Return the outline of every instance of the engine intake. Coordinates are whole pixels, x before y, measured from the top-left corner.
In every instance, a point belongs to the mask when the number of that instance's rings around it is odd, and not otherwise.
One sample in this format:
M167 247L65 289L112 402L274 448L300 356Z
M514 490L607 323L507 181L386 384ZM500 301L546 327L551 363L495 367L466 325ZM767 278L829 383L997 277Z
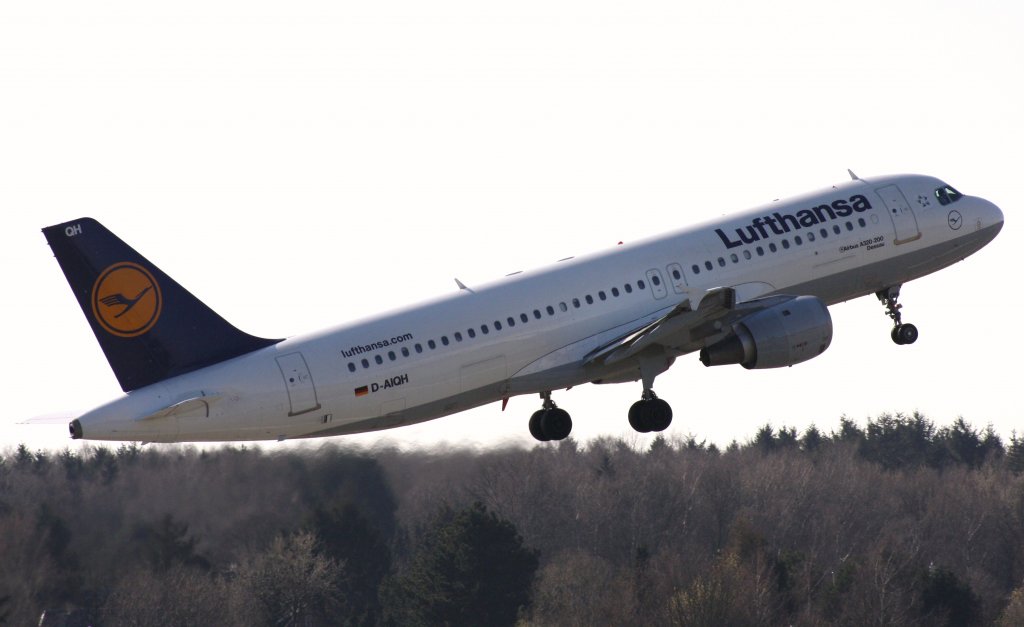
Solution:
M739 364L748 369L774 368L794 365L818 356L829 347L832 337L832 321L826 305L818 298L811 296L800 296L750 315L734 324L732 334L716 343L701 350L700 359L705 366Z

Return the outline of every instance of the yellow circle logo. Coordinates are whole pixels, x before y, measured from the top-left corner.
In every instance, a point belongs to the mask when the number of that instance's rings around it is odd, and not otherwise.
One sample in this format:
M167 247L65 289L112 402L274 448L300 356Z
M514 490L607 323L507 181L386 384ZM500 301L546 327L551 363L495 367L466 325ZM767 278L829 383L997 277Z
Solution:
M159 286L149 271L137 264L125 262L112 265L104 270L94 284L92 295L92 308L94 316L108 332L123 337L134 337L149 331L161 315L162 297Z

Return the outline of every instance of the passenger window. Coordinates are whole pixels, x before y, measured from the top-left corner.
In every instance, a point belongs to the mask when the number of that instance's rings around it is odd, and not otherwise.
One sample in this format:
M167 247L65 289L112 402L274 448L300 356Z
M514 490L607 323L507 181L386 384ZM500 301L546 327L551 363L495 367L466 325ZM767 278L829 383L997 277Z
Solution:
M756 251L758 256L764 256L764 250L762 246L757 246Z
M638 280L637 283L638 287L640 290L644 290L646 286L643 280Z
M599 291L598 294L599 299L603 301L607 299L606 293L602 290L603 291Z
M396 359L396 354L393 352L395 351L390 351L389 350L388 355L390 361L395 361Z
M475 329L471 328L467 329L467 331L468 336L472 339L476 337L476 333Z
M572 298L572 303L573 307L578 309L581 305L581 301L577 298Z
M566 303L564 302L560 302L559 304L559 308L562 313L567 312L568 308Z
M410 356L410 352L407 347L403 347L401 350L403 357L408 357Z
M652 283L655 287L660 286L661 282L660 278L656 275L652 275L650 278Z
M422 353L423 349L421 344L420 343L416 343L414 347L415 351L418 353Z
M771 242L769 245L769 251L773 253L778 251L777 247L775 243Z
M672 271L672 275L675 280L680 280L681 278L681 272L677 269L673 269Z
M790 245L788 239L784 238L781 241L782 247L785 249L789 249Z
M698 265L694 264L693 266L692 264L691 270L694 275L698 275L700 272L700 268Z
M839 234L841 234L841 229L839 225L834 225L833 228L833 232L838 235Z
M717 261L718 261L718 265L721 267L725 267L726 263L724 258L720 257L719 257Z
M515 319L511 316L507 318L507 323L510 328L515 326Z
M802 245L802 238L799 236L795 236L794 239L795 244L799 246L800 245Z
M534 311L533 309L533 314L535 318L536 319L541 319L541 314L540 310L536 309Z
M434 340L432 340L432 339L428 341L428 347L432 350L434 350L436 348L436 344Z
M553 316L555 312L553 307L549 305L549 306L546 307L546 310L549 316Z
M526 323L528 322L528 318L527 314L523 313L520 314L520 319L522 323Z
M866 227L866 220L865 222L864 218L859 218L858 221L859 226L863 228Z
M624 286L626 293L632 293L632 285L628 283L624 284Z
M368 360L364 357L361 361L362 366L364 369L368 369L370 365Z
M828 231L825 227L820 229L820 234L822 238L827 238L828 236Z
M348 368L350 372L354 372L356 371L356 367L354 363L353 362L349 362L348 364Z
M447 336L441 336L442 345L447 346L449 345L449 341Z
M750 260L752 256L750 251L748 250L744 250L743 253L744 257L746 260Z
M457 342L461 342L462 340L462 336L461 332L455 332L454 334L454 338Z
M374 357L375 362L379 365L383 363L383 359L381 355L380 356L379 354Z
M502 327L501 322L496 320L495 322L494 320L494 327L496 331L498 331L502 330Z
M807 235L808 239L810 242L814 242L816 238L815 234L813 232L809 232Z
M730 257L733 263L738 263L739 259L737 254L733 253L732 253Z
M585 300L587 304L593 304L594 301L592 296L588 294L588 295L585 296Z
M489 333L489 327L485 324L480 326L481 332L485 335Z
M620 293L617 287L614 287L610 289L613 296L613 297L617 297L621 294Z
M852 222L848 221L846 223L846 227L848 231L852 231L854 228Z

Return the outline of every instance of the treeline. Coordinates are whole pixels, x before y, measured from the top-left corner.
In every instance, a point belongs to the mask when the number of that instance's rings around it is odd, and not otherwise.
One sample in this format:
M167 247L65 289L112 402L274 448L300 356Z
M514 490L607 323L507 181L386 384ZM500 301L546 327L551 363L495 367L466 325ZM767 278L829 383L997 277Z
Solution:
M77 452L30 451L23 446L0 457L0 623L36 625L45 610L47 625L171 625L577 625L610 624L716 625L1024 624L1024 442L1014 434L1006 443L991 429L977 430L962 419L941 428L919 414L871 419L864 428L845 418L833 432L764 426L748 441L720 449L691 437L551 443L528 449L427 452L347 450L335 444L271 454L262 448L96 447Z

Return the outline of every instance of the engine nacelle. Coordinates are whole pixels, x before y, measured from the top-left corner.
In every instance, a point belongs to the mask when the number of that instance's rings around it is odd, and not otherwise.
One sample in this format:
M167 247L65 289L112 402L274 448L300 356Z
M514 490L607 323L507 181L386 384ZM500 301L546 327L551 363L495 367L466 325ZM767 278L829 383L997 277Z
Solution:
M700 351L700 359L705 366L739 364L748 369L774 368L794 365L818 356L829 347L832 337L832 321L826 305L818 298L811 296L800 296L750 315L742 319L733 326L733 333L724 339Z

